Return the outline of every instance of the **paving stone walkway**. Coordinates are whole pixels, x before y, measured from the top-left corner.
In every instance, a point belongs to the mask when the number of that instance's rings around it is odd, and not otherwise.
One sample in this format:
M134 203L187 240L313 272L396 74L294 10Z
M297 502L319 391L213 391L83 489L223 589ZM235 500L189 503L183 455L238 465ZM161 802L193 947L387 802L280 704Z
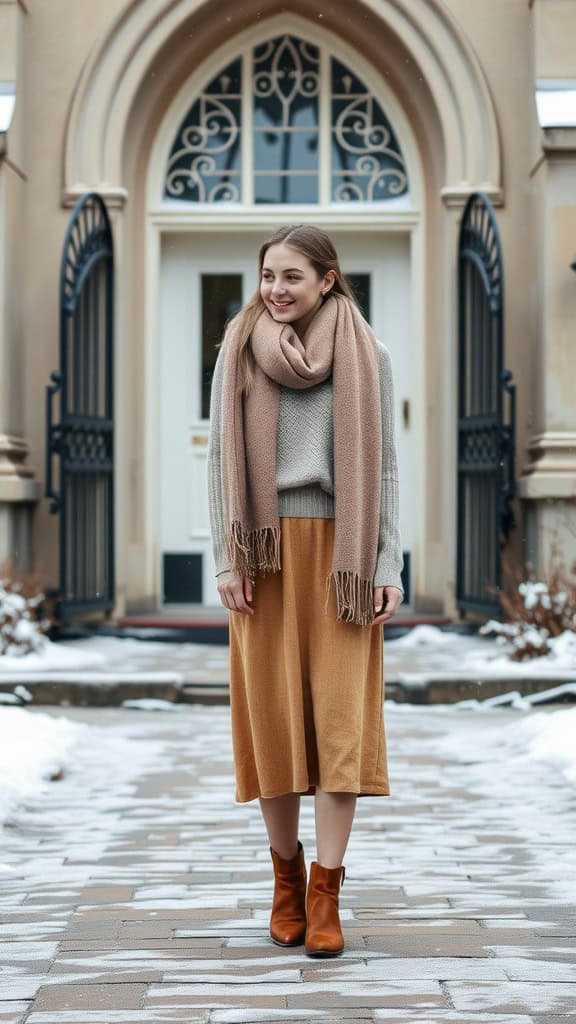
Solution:
M368 1021L468 1024L576 1024L576 798L551 769L521 756L511 757L502 737L519 719L517 711L471 713L432 709L402 711L386 705L393 797L361 799L346 860L347 876L340 900L347 951L338 960L311 960L301 949L283 950L270 943L267 932L272 875L258 804L235 805L227 707L182 706L165 714L109 709L52 710L89 726L71 769L20 813L0 839L0 1023L9 1024L140 1024L179 1021L221 1023L265 1021L309 1022ZM312 800L303 799L302 837L309 860L314 856Z

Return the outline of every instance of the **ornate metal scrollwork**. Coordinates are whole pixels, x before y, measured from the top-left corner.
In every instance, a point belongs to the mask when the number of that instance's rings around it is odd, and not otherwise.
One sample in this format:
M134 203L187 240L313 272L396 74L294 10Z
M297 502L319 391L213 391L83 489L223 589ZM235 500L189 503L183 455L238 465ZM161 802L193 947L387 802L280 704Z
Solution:
M392 128L380 104L357 77L336 58L332 58L331 77L332 81L333 191L332 199L336 201L373 201L397 197L408 191L408 179L402 153Z
M194 102L180 127L170 153L165 182L165 197L184 199L197 202L239 202L241 198L240 169L241 96L239 90L241 62L239 58L218 74Z
M318 158L320 71L320 52L317 47L293 36L286 35L277 37L254 49L253 54L254 158L254 202L318 202Z
M243 194L240 145L244 105L250 101L253 113L252 166L255 202L319 202L320 154L331 161L331 200L338 203L386 201L404 195L408 190L408 177L403 155L394 132L378 100L346 65L319 47L303 39L285 33L254 47L251 54L251 96L243 96L241 85L243 57L238 57L212 79L193 103L179 129L169 156L164 189L164 197L206 203L226 202L241 203ZM325 102L330 105L330 126L320 118L322 61L329 62L330 90Z
M114 252L112 226L104 200L96 193L86 193L78 201L72 212L63 245L60 269L60 368L52 373L46 391L46 496L50 501L50 511L59 515L59 581L56 614L63 621L88 612L109 613L115 604L114 478Z
M502 584L502 548L507 542L515 522L512 500L515 495L515 388L510 370L504 369L504 274L499 230L490 200L484 193L472 193L467 201L461 218L458 257L459 382L458 415L457 562L456 597L459 609L499 615L500 605L498 594ZM508 411L504 408L507 397Z
M302 98L318 97L320 87L319 70L319 53L318 48L301 39L286 35L269 41L262 46L255 48L253 56L254 65L253 92L257 106L264 106L259 101L271 98L277 99L283 112L278 128L291 128L295 104ZM317 105L314 103L313 109L317 120Z

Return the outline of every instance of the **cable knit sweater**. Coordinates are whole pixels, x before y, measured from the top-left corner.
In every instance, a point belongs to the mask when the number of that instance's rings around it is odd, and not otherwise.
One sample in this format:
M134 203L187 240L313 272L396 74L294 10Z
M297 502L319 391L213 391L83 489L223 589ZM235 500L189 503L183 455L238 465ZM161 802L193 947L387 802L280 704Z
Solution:
M280 386L277 444L277 462L278 516L334 518L332 383L331 377L317 385L301 390ZM404 592L401 581L403 562L399 523L398 470L394 426L393 380L390 354L386 345L377 341L379 376L382 407L383 445L382 486L378 554L373 586L393 585ZM221 486L219 425L221 413L223 357L221 348L218 353L212 382L208 455L208 502L216 575L231 571L225 553L225 524Z

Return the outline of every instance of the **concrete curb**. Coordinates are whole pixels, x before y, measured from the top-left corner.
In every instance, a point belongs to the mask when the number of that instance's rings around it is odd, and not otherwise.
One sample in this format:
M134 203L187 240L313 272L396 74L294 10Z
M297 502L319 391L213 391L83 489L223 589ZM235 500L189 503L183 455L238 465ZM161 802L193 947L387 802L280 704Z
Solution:
M13 704L93 706L98 707L121 706L125 700L157 699L173 703L229 704L228 681L189 682L179 673L109 673L83 671L76 673L24 673L0 674L0 705L4 703L1 694L13 695ZM418 705L451 704L467 700L488 700L514 691L525 697L576 682L576 673L559 672L545 677L507 676L481 677L454 673L404 674L386 682L385 692L387 700ZM576 700L576 695L565 694L551 699Z
M0 693L14 694L20 704L94 706L99 707L120 706L126 699L158 699L173 702L180 701L183 684L182 677L177 673L142 673L110 674L99 672L82 671L77 673L56 672L48 673L26 673L0 674ZM30 692L31 700L19 694L18 690Z
M576 672L559 671L545 676L497 675L489 676L469 675L455 673L401 674L398 678L386 683L386 697L399 703L410 703L420 705L449 704L467 700L485 700L516 691L523 697L552 690L562 685L576 683ZM569 694L563 699L570 699Z

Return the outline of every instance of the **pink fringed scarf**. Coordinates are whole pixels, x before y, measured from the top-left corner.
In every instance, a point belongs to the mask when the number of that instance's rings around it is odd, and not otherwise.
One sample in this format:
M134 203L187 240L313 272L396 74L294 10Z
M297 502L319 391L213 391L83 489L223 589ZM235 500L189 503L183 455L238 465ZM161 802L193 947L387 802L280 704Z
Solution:
M255 381L249 395L241 394L238 382L240 330L233 320L225 336L221 430L222 480L225 519L227 524L226 551L230 566L241 576L251 578L280 570L280 529L276 480L276 451L280 385L298 389L310 388L333 375L335 533L332 568L326 580L327 600L331 578L335 581L338 619L366 625L374 621L373 588L379 533L382 450L381 410L375 334L354 304L342 295L331 293L315 315L301 340L290 325L277 322L266 309L257 321L250 342L255 361Z

